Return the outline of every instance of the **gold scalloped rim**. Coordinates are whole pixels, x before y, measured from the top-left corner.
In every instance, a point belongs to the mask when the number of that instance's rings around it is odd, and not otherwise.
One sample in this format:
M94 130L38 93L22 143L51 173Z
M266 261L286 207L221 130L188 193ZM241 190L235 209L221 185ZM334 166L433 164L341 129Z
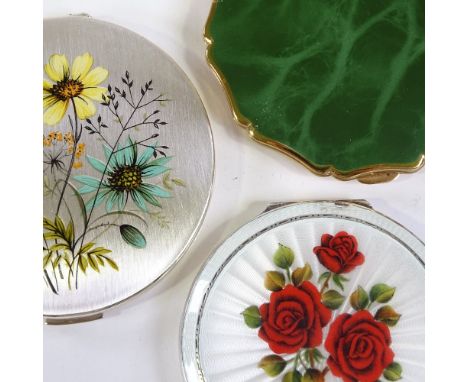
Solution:
M424 166L425 160L425 155L421 154L417 160L408 164L379 164L346 172L338 170L332 165L316 165L298 153L290 147L263 135L256 130L253 124L246 116L242 114L236 102L231 89L221 70L216 64L212 56L212 48L214 44L214 40L210 32L210 26L216 10L216 4L221 0L213 0L209 15L206 22L204 30L204 39L207 45L206 52L206 59L221 85L228 99L233 117L237 124L248 131L250 137L255 141L279 151L300 163L316 175L323 176L332 176L337 179L342 180L349 180L358 179L361 183L372 184L386 182L393 180L401 173L412 173L418 171Z

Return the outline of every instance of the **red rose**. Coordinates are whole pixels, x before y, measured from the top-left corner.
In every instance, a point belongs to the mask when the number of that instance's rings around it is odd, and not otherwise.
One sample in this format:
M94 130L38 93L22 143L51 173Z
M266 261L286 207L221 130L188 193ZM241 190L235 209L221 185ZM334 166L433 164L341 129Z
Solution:
M291 354L296 352L303 347L314 347L320 345L323 339L322 328L327 325L331 318L331 311L322 304L320 293L314 285L307 281L297 287L289 284L283 289L279 291L271 293L270 299L270 303L263 304L259 309L262 319L262 325L258 334L260 338L267 342L270 348L273 352L278 354L285 353Z
M393 362L394 354L390 348L391 340L390 331L386 325L375 320L371 314L367 311L359 311L353 315L349 314L342 314L330 325L330 329L325 344L325 348L330 354L327 363L331 371L335 376L340 377L346 382L374 382L378 380L385 368Z
M314 247L313 251L317 256L320 263L334 273L347 273L353 270L355 267L364 263L364 255L358 251L358 246L356 238L343 231L338 233L334 236L327 234L322 235L321 240L321 246Z

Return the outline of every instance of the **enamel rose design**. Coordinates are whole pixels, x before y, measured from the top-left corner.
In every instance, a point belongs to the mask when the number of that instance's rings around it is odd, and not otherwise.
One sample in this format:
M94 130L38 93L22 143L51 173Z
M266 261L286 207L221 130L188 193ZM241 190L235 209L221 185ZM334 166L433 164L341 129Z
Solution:
M325 382L330 375L347 382L374 382L382 380L395 381L403 379L403 371L392 348L391 328L398 324L401 316L387 303L393 298L396 288L383 283L374 284L368 292L360 286L345 297L347 279L344 275L350 273L365 262L365 255L360 252L357 237L342 231L333 235L326 233L321 236L320 245L312 246L310 256L315 256L324 269L315 282L311 267L307 262L301 267L294 267L295 255L292 249L280 243L273 257L273 262L278 269L265 272L264 287L271 292L269 300L261 304L247 307L242 313L245 324L250 328L257 330L258 338L266 343L272 354L265 356L257 364L269 377L279 377L282 382ZM339 309L347 298L354 311L333 316L333 311Z

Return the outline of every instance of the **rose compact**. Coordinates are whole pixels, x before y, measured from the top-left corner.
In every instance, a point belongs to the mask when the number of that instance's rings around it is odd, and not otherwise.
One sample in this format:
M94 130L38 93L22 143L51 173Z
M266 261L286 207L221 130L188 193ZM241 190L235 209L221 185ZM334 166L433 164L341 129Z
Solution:
M203 220L211 192L214 167L213 145L209 121L202 102L190 80L170 57L147 40L121 27L84 16L69 17L44 20L44 68L43 95L44 117L43 144L44 170L43 269L44 284L43 311L47 323L67 323L100 318L104 310L121 302L138 293L167 273L181 257L194 238Z
M424 244L407 229L361 202L335 201L322 201L274 205L264 213L237 230L218 247L199 273L188 299L181 332L183 369L186 382L312 381L343 382L408 381L424 381Z

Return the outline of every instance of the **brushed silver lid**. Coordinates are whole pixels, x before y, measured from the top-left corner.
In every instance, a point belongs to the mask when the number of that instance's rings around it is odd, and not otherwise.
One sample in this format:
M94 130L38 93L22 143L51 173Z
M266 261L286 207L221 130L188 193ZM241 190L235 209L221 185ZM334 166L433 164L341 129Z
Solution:
M162 277L178 261L197 233L207 208L213 180L214 162L213 142L208 117L199 95L187 76L169 56L151 42L124 28L87 17L72 16L44 21L44 221L44 278L43 311L46 318L71 319L90 316L127 299Z

